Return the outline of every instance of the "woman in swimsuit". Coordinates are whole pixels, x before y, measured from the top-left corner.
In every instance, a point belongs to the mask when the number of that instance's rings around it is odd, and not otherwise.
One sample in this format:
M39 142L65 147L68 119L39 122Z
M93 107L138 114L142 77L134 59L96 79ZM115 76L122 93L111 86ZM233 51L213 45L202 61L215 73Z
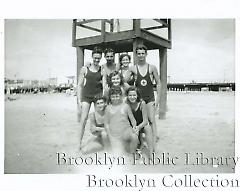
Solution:
M124 53L120 55L119 60L119 64L117 65L117 69L122 75L125 80L125 78L128 72L130 63L131 61L131 56L129 54L125 53ZM127 83L129 84L127 85L133 86L134 84L135 79L134 78L132 75L131 77Z
M127 98L127 102L131 108L133 114L137 124L136 128L139 132L139 136L138 136L140 143L138 148L140 148L143 146L144 142L143 136L144 137L145 137L147 143L149 154L148 152L149 156L153 151L153 136L151 127L148 123L147 112L146 104L144 100L141 99L140 94L137 88L132 86L126 91Z
M105 126L107 133L109 137L112 150L114 149L114 153L115 152L119 154L125 154L126 152L131 153L135 153L138 142L138 133L136 128L136 121L128 104L124 103L123 101L121 88L119 87L112 87L109 91L110 103L107 107L106 109L105 120Z

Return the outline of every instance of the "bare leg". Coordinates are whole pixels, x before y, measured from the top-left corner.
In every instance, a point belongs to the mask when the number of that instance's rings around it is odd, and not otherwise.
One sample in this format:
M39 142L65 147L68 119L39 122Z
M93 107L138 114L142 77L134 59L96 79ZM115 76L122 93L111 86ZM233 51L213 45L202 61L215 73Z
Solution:
M146 136L145 137L146 140L148 145L149 157L153 152L153 146L154 142L153 144L153 138L152 140L153 136L152 130L151 126L148 125L144 127L144 131Z
M87 142L82 148L83 149L81 149L84 154L88 154L99 151L103 149L103 144L102 146L101 139L103 138L99 137L91 137Z
M80 122L81 118L81 108L79 102L77 102L77 121Z
M90 104L86 102L82 102L81 114L80 123L80 143L79 148L81 151L82 143L82 139L84 134L85 128L86 123L87 121L89 110L91 105Z
M108 152L110 148L109 149L110 143L110 141L108 136L106 132L107 131L102 131L102 144L105 150L106 149Z
M131 136L130 147L130 153L134 153L136 150L139 140L138 141L138 136L136 134L132 134Z
M120 156L121 155L125 155L125 150L123 142L120 138L117 137L117 138L110 135L109 137L110 141L110 151L112 154Z
M132 129L128 129L130 130L126 130L123 135L123 141L125 145L124 145L128 152L133 153L135 152L139 141L138 138L138 136L134 133L133 133Z
M149 122L152 129L153 139L153 150L155 150L156 143L158 135L157 128L156 129L155 113L155 109L154 102L149 102L147 105L147 113Z

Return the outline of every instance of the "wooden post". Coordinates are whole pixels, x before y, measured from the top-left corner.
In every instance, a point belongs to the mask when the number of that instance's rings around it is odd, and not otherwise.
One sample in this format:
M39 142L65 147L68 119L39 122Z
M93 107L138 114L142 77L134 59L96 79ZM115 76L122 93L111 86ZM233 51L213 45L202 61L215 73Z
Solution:
M140 19L133 19L133 28L135 36L135 38L133 42L133 57L134 65L137 64L136 49L137 46L141 44L143 44L143 40L142 40L137 37L140 37L141 31L140 26L141 28L141 23Z
M84 49L81 47L76 47L77 53L77 84L76 88L78 89L79 76L80 72L81 69L84 64ZM77 110L78 108L77 118L78 122L80 122L81 112L81 111L78 104L78 95L77 97Z
M83 65L84 67L84 49L81 47L76 47L77 53L77 84L79 81L79 77L80 71L82 67Z
M133 29L136 37L140 37L141 33L141 23L140 19L133 19Z
M172 46L172 34L171 23L171 19L168 19L168 39L170 42Z
M110 28L110 32L114 32L114 19L111 19Z
M106 23L105 19L102 19L101 22L101 32L102 42L106 41L105 40L106 28Z
M161 49L159 49L159 53L160 69L160 78L161 84L160 97L160 101L159 106L160 104L159 111L159 119L164 119L166 118L167 102L167 49L165 48Z
M77 19L73 19L72 30L72 46L74 47L75 46L76 34L76 25Z

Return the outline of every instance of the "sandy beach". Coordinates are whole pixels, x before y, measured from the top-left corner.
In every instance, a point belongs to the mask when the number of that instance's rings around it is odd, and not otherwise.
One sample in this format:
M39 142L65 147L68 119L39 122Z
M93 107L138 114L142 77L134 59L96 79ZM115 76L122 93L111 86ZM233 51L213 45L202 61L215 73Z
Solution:
M5 100L5 173L80 173L92 169L96 170L96 166L57 165L57 160L56 153L66 153L70 156L77 155L79 124L77 121L77 112L76 97L63 94L31 94L27 95L15 95L17 100ZM132 166L128 169L130 172L179 173L220 173L222 172L227 173L234 172L233 166L233 162L229 160L229 164L225 165L213 166L209 164L203 165L184 165L185 153L189 153L192 157L196 157L198 153L202 153L208 157L234 157L234 92L168 92L168 110L166 120L158 120L156 115L157 125L160 139L157 145L158 150L155 154L169 153L172 157L179 156L178 165L151 165L147 166L141 165ZM89 127L87 124L84 141L90 138Z

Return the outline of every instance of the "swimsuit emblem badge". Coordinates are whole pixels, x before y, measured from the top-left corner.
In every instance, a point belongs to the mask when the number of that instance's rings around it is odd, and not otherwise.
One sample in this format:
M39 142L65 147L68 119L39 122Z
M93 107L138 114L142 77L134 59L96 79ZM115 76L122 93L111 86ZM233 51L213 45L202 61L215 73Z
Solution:
M147 84L147 81L144 79L141 80L141 85L144 86L148 85Z

